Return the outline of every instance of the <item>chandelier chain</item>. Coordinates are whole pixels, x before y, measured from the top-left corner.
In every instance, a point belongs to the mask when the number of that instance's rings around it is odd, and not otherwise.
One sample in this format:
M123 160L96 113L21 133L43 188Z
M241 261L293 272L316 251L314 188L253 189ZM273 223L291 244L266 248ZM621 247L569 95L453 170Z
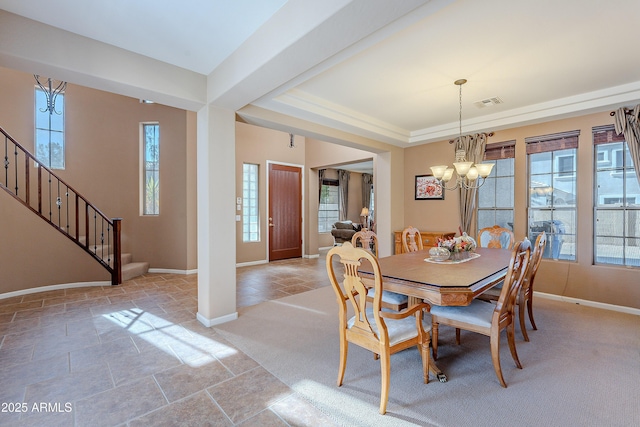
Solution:
M460 84L459 87L459 144L463 143L462 142L462 84Z

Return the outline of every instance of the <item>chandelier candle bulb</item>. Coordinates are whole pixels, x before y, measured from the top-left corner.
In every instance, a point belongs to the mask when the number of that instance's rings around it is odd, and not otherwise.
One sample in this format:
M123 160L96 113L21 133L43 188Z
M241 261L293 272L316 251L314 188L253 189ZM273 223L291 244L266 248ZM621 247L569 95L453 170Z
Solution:
M485 178L489 176L491 172L494 165L495 164L489 163L480 163L475 165L476 168L478 172L478 174L481 178Z
M466 177L471 181L475 181L478 177L479 174L476 166L472 166L467 173Z
M466 176L470 169L473 164L473 162L454 162L453 165L455 168L456 172L459 176L463 178Z
M447 170L447 166L445 165L439 165L437 166L432 166L430 169L432 170L433 176L437 179L443 179L444 174L445 176L445 171Z
M447 168L444 173L444 175L442 178L442 179L444 182L448 182L452 178L454 170L453 168Z

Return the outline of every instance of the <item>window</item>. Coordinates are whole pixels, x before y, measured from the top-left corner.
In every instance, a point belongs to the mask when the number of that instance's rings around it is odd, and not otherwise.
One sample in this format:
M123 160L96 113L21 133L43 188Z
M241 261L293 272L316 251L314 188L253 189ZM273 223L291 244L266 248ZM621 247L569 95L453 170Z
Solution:
M594 208L595 212L594 253L594 263L599 264L606 264L632 266L640 267L640 205L636 204L640 197L640 188L628 147L622 135L616 135L612 125L595 127L593 131L595 165ZM612 159L612 162L604 164L598 160L603 157Z
M574 175L575 171L575 164L574 159L575 159L574 155L560 155L556 156L558 176L561 177L570 177Z
M52 169L65 169L65 146L64 123L65 97L64 92L61 92L54 97L55 103L49 109L47 93L37 86L35 92L35 157L43 164Z
M339 211L338 180L327 179L323 179L321 189L318 219L318 232L330 232L333 224L339 219Z
M370 224L374 222L375 216L374 214L375 210L375 193L374 188L375 187L371 186L370 198L369 211L369 222Z
M143 215L159 215L159 132L160 134L159 124L155 123L143 123L142 128L143 170L142 191L144 198L142 202L143 206Z
M243 163L243 170L243 242L260 242L259 216L258 195L259 195L258 178L259 169L257 164Z
M543 258L549 258L576 261L576 193L576 159L579 131L571 131L557 134L526 138L528 163L529 195L528 237L533 242L543 230L547 235L547 245L543 254Z
M514 171L515 141L507 141L507 142L491 144L486 147L485 152L484 163L493 163L494 165L491 175L487 177L484 183L478 190L477 228L480 229L496 225L513 230L514 208Z

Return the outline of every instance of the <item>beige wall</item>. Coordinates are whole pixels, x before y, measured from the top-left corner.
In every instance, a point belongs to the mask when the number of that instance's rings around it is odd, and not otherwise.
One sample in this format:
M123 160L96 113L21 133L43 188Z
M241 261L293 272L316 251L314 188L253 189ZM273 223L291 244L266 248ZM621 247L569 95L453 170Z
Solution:
M318 248L333 245L333 237L328 233L317 233L318 192L317 169L337 165L370 159L376 155L365 151L295 135L295 148L289 148L289 133L260 127L240 122L236 122L236 187L237 197L242 197L242 166L245 162L259 165L259 187L260 241L247 243L242 241L242 222L236 222L236 262L240 264L265 262L267 258L267 166L269 162L299 165L303 167L304 182L303 219L303 236L304 244L303 251L306 256L318 254ZM349 186L350 196L348 217L355 222L360 222L361 198L361 173L352 173ZM336 170L330 170L328 175L337 179Z
M250 163L259 165L259 194L260 242L243 242L242 235L242 222L236 222L236 263L244 263L261 262L267 260L267 251L268 229L267 220L268 216L267 209L267 175L269 162L300 166L303 170L304 175L305 152L306 142L303 136L295 136L295 148L289 148L289 133L259 127L239 122L236 122L236 170L235 185L237 197L242 198L242 177L243 163ZM241 215L242 211L237 211L237 215ZM308 178L303 175L303 181ZM235 200L229 202L235 204Z
M156 104L140 104L138 100L69 84L66 94L67 168L59 174L109 216L123 218L123 250L133 253L135 260L149 261L152 268L182 270L197 269L196 239L195 114ZM378 210L378 215L384 214L392 230L411 225L427 230L457 231L458 225L456 193L448 191L443 201L414 201L414 176L430 173L429 165L453 161L453 147L446 141L402 149L365 141L352 144L355 148L297 136L295 149L288 148L289 134L238 122L237 127L235 192L242 197L242 162L258 163L260 168L261 243L243 244L241 236L241 223L237 223L237 263L266 260L266 169L268 161L304 166L304 251L307 256L317 254L318 248L331 245L330 237L317 233L317 197L308 197L318 193L317 169L373 158L376 165L390 166L383 182L376 181L376 201L379 188L386 186L392 190L386 196L390 202L386 210ZM640 308L640 290L637 286L637 269L592 265L593 203L593 149L591 138L591 127L612 123L607 112L495 132L489 143L516 139L515 180L515 234L521 238L526 234L527 196L525 137L579 129L581 133L578 151L578 245L576 262L544 260L536 284L537 291L613 304ZM108 274L71 242L31 214L3 191L0 195L0 269L3 277L0 293L36 286L64 283L109 280ZM28 149L33 148L33 76L0 67L0 125ZM159 121L161 125L161 215L155 218L141 217L139 213L139 122ZM359 220L358 196L350 199L349 218Z
M108 216L122 218L122 251L132 253L135 261L148 261L152 268L186 271L196 268L196 232L191 224L195 223L195 113L155 104L142 104L136 99L69 84L65 93L66 169L55 172ZM0 259L0 270L8 280L0 284L0 293L30 287L73 282L83 282L109 279L107 272L94 267L89 257L58 232L40 241L41 220L11 198L3 195L0 211L0 235L2 239L2 255ZM33 105L35 80L32 75L0 67L0 125L27 149L33 150ZM140 122L160 122L160 163L161 173L160 216L144 217L139 214L139 130Z
M577 235L578 242L576 262L543 260L535 283L536 291L617 305L640 308L640 289L637 285L639 270L622 267L593 266L593 156L592 127L612 123L613 118L607 112L495 132L488 143L516 140L514 230L517 238L521 240L527 233L527 162L524 138L573 130L580 130L578 153L578 187L577 210L578 214ZM415 201L413 192L415 175L430 174L429 166L453 162L454 148L446 141L405 149L404 195L405 199L405 223L426 230L457 230L459 222L457 212L459 204L456 191L447 191L443 201Z

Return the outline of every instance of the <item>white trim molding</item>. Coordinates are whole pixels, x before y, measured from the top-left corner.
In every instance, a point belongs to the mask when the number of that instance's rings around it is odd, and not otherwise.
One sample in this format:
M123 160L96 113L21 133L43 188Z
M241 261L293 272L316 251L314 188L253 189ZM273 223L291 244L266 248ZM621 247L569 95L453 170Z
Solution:
M196 314L197 320L206 327L211 327L220 324L226 323L230 321L236 320L238 318L238 314L239 313L235 312L228 315L223 316L211 319L208 319L199 313Z
M55 290L85 287L112 286L110 281L101 281L97 282L83 282L63 284L51 285L39 287L20 290L0 294L0 300L3 299L35 293Z
M184 275L197 274L198 270L197 269L185 270L170 269L154 268L149 268L148 272L151 273L155 273L176 274L180 274Z
M534 290L534 295L541 298L565 302L597 308L620 312L640 316L640 309L629 307L610 304L587 300L581 299L546 293L541 293Z
M253 261L241 263L236 263L236 267L241 267L252 266L257 265L268 264L268 261L266 260L259 260L257 261Z

